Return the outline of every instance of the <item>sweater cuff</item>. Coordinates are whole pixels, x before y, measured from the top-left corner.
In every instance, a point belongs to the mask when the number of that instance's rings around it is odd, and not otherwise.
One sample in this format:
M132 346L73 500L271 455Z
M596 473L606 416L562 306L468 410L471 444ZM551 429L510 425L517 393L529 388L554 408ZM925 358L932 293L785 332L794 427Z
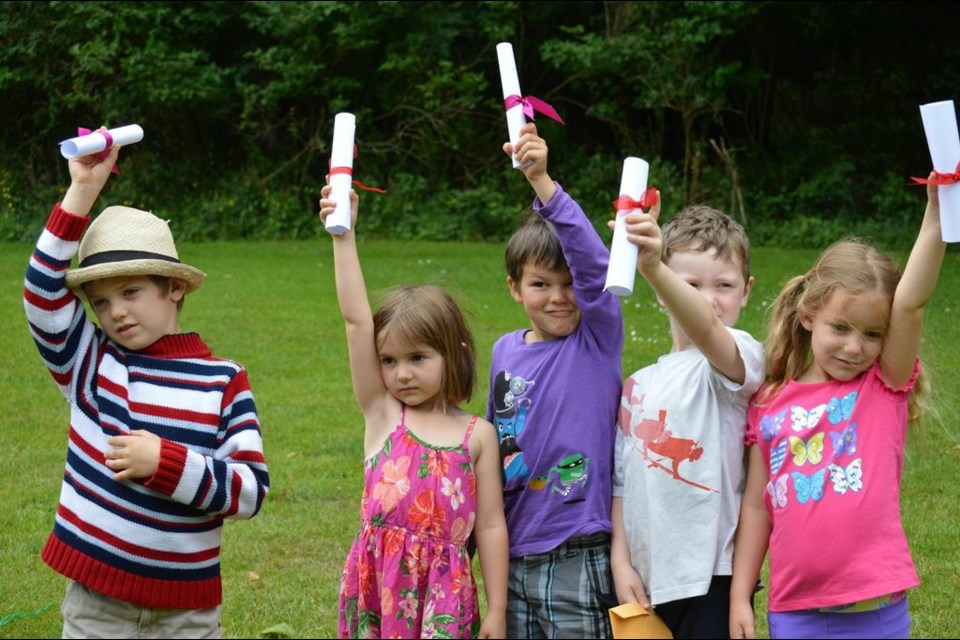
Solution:
M46 227L52 233L63 240L72 241L79 240L90 221L90 217L86 215L81 216L70 212L62 208L58 201L54 207L48 219Z
M550 204L556 205L559 199L564 192L559 182L554 181L556 189L550 199L545 203L540 200L539 196L535 196L532 205L533 210L542 216L542 211L552 205Z
M161 444L160 458L157 469L153 476L145 482L143 486L171 497L177 489L185 467L188 452L186 447L166 439L162 439Z

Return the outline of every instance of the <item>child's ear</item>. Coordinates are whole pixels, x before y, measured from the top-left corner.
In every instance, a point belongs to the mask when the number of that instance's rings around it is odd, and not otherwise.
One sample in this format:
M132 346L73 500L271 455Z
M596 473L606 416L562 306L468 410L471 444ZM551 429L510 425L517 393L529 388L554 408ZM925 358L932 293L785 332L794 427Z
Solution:
M800 314L798 317L799 320L804 329L812 333L813 318L809 315L805 314Z
M750 294L754 286L755 282L755 278L751 275L745 284L743 297L741 303L741 308L745 308L747 304Z
M187 285L185 280L178 278L171 277L170 280L169 293L173 301L178 303L183 299L186 293Z
M522 297L520 292L519 283L510 276L507 277L507 282L511 295L515 301L519 303L522 302Z

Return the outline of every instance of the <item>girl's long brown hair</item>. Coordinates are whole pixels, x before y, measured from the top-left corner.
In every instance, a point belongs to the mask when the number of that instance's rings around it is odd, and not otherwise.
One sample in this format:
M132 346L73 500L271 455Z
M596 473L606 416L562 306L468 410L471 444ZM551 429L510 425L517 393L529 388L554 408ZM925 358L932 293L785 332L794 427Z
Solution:
M811 333L804 328L800 320L801 316L815 317L836 291L854 297L878 296L885 301L888 314L901 276L900 268L887 255L862 240L854 238L836 242L825 250L806 274L791 278L784 286L771 308L765 349L767 358L767 383L758 396L757 404L762 404L777 394L788 381L798 379L811 364ZM911 424L919 422L925 410L928 391L925 372L922 368L911 392L908 403L908 418Z

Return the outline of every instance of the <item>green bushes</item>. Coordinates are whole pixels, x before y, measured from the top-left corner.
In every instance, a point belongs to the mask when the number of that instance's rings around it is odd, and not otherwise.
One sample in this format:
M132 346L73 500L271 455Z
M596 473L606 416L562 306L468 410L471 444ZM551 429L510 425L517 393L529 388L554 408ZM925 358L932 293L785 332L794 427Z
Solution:
M108 188L107 199L168 214L189 239L300 238L315 233L316 203L326 173L334 115L343 110L357 114L357 179L388 190L384 195L362 195L371 232L390 237L442 240L503 240L530 199L526 184L505 163L499 146L507 138L495 44L512 41L523 93L549 101L567 122L537 121L551 148L550 173L575 194L601 231L611 215L624 157L639 156L651 163L650 182L662 190L666 216L688 203L708 202L743 219L758 242L785 246L820 245L840 233L866 233L891 246L904 246L899 229L923 201L904 186L910 175L924 174L930 165L917 105L951 97L960 62L950 49L953 33L950 21L930 21L923 3L595 2L166 2L3 2L0 13L0 111L8 117L0 133L0 240L32 239L44 214L70 180L56 145L79 126L141 124L146 139L121 153L121 174Z

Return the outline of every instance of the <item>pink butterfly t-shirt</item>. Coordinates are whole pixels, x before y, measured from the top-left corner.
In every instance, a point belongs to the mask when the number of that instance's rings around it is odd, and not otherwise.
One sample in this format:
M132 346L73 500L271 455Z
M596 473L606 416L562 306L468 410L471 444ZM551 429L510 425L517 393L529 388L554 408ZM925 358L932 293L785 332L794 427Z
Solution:
M802 383L790 381L777 396L760 406L751 401L745 443L760 446L769 476L765 501L772 528L769 546L770 574L769 611L778 612L837 606L907 590L920 584L901 522L900 490L907 423L907 398L919 371L919 360L907 386L896 391L883 382L878 363L856 378L846 382Z

